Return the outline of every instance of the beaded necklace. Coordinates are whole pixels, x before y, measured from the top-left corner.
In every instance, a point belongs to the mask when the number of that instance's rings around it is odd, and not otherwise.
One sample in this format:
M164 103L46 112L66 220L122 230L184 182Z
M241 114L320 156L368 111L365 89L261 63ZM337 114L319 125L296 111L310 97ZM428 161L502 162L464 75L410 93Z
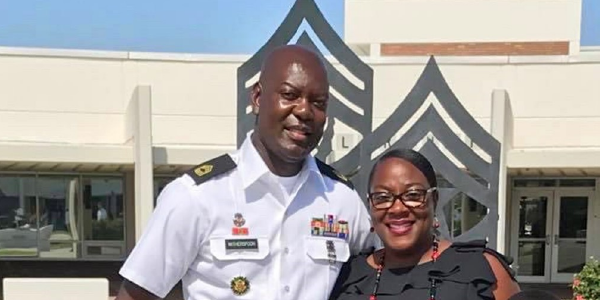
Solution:
M383 251L378 264L377 268L376 279L373 291L368 300L377 300L377 294L381 276L384 265L385 251ZM434 264L439 256L439 250L438 252L439 245L438 240L436 236L434 236L433 245L433 249L431 257ZM436 300L436 281L434 278L430 278L430 295L429 300Z

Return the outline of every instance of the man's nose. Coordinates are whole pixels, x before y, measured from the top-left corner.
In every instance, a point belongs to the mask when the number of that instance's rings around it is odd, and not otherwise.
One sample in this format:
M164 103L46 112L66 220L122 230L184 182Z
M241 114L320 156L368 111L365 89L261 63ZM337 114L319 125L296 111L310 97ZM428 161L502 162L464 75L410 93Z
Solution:
M300 119L303 120L309 120L313 118L314 117L314 113L313 113L310 101L305 97L300 97L294 107L293 113Z

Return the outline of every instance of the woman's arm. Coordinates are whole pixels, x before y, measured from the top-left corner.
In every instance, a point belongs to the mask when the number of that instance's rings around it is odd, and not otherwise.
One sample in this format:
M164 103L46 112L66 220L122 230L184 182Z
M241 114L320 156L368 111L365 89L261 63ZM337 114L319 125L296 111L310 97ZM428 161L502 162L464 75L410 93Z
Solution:
M493 255L489 253L484 253L484 256L487 260L495 276L497 281L493 289L493 293L496 300L507 300L513 295L519 292L520 288L518 284L512 277L501 262Z

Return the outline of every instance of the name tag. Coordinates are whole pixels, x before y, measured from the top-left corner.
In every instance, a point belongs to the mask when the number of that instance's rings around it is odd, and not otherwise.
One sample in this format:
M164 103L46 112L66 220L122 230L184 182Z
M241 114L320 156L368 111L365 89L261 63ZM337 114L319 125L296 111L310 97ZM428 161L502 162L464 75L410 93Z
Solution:
M261 260L268 256L270 250L269 243L269 238L262 236L238 236L231 235L227 236L215 236L210 238L210 252L215 258L221 261L246 260Z
M256 239L226 239L225 242L225 249L228 250L257 250L259 249L258 244L258 240Z

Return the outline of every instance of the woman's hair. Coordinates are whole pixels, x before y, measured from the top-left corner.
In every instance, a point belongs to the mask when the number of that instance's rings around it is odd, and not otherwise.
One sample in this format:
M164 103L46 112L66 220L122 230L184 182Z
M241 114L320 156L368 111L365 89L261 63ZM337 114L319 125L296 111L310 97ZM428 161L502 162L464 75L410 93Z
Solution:
M397 149L393 149L383 154L376 162L370 172L368 181L368 185L367 190L371 191L370 190L373 175L379 164L390 158L395 158L404 160L410 163L418 169L423 173L427 180L430 187L437 187L437 181L435 172L431 164L425 156L414 150L405 148L399 148Z

